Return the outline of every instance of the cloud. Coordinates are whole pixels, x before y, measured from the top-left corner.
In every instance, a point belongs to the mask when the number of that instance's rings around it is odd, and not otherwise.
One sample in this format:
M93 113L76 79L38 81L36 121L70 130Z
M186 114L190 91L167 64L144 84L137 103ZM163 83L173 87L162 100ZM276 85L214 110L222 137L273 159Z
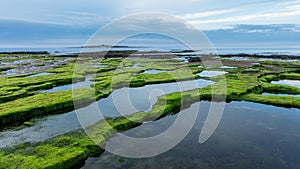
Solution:
M246 45L258 46L263 45L268 46L272 45L277 46L291 45L295 46L299 44L300 40L300 32L300 28L298 25L290 24L275 24L273 25L236 25L229 29L225 29L211 30L205 31L205 33L211 41L215 44L230 45L230 44L239 45L248 44Z
M197 13L188 15L184 15L183 17L187 18L188 22L200 28L212 29L216 29L228 27L228 25L237 24L249 24L247 23L256 24L288 24L286 23L295 24L300 24L300 20L298 19L300 16L300 0L293 1L266 1L268 2L263 1L257 4L251 4L247 3L247 5L240 5L234 8L223 8L222 10L209 12L203 14L199 13L199 17L197 17Z
M290 24L280 24L262 25L251 25L244 24L240 25L237 25L233 26L233 28L227 30L232 30L236 32L249 33L262 33L262 32L266 33L270 33L287 32L291 32L294 30L299 29L299 27L298 25Z
M261 19L268 20L266 19L280 18L290 16L296 16L300 15L300 10L296 10L292 11L276 12L271 13L259 14L255 14L239 16L230 17L217 19L203 20L195 20L189 21L189 23L194 24L200 24L217 23L232 22L243 21L247 21Z
M292 40L296 39L288 34L294 35L300 32L300 28L295 26L289 26L285 24L300 24L300 0L278 0L274 1L262 0L254 0L250 2L245 0L237 1L230 0L226 2L222 0L197 0L177 1L171 0L161 1L155 0L147 2L134 0L133 1L125 0L123 2L114 0L107 2L100 0L88 0L83 2L79 0L69 1L58 1L58 0L43 2L36 0L30 0L25 2L21 0L12 1L4 0L1 3L2 8L0 15L0 41L26 40L73 39L87 38L104 25L119 17L138 12L165 12L173 14L183 20L187 20L190 24L179 24L167 18L160 17L152 20L146 17L142 18L137 18L120 22L118 32L111 32L106 36L110 37L126 31L133 32L136 30L166 30L169 32L178 32L189 31L191 36L193 31L197 31L194 26L203 30L217 30L214 32L221 40L223 37L232 38L236 38L242 40L248 38L255 40L249 35L255 35L256 38L264 40L265 36L270 35L274 36L277 32L276 38L281 38L287 41L287 36ZM213 39L219 39L210 32ZM53 43L50 41L44 41L46 42ZM19 5L14 5L18 2ZM266 24L266 26L261 25Z
M45 21L36 20L23 18L18 18L4 17L0 17L0 21L3 22L3 21L8 22L14 22L25 23L40 24L56 25L65 25L65 24L57 22Z
M199 12L186 14L182 16L178 16L179 18L188 20L193 19L195 19L207 17L219 15L227 13L231 13L232 12L237 11L237 9L226 9L222 10L218 10L205 12Z
M272 30L270 29L265 29L267 30L260 29L256 29L258 30L249 30L248 33L259 33L268 32Z
M56 24L51 23L34 21L22 20L0 19L0 41L1 45L7 46L9 45L13 46L17 46L21 44L26 45L34 44L38 45L42 44L45 45L50 44L48 45L53 45L57 44L58 46L63 43L65 44L70 43L74 44L79 42L78 39L84 39L80 42L83 42L97 30L97 27L85 27L87 28L79 27L72 27L68 25ZM40 41L42 43L36 43ZM62 41L66 40L66 42Z
M72 15L81 16L88 16L95 17L100 16L98 14L89 12L75 11L67 11L65 12Z

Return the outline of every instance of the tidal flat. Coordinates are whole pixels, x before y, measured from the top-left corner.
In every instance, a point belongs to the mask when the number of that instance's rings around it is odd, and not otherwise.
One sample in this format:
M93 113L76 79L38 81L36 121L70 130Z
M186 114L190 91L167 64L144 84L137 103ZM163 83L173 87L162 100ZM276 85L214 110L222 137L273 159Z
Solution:
M295 121L299 118L300 98L292 95L300 95L300 61L287 62L279 60L253 58L229 60L225 58L207 57L202 60L194 57L183 61L179 59L127 58L115 58L99 59L92 57L78 57L55 56L43 54L4 54L0 56L1 61L0 108L0 141L1 145L0 154L0 168L109 168L140 167L157 168L156 160L163 165L167 165L174 168L215 168L254 168L299 168L300 164L297 159L300 154L298 131L292 129L298 128ZM154 158L136 160L120 157L107 153L104 148L97 146L109 144L109 140L117 138L117 131L133 136L142 136L153 133L159 133L183 111L188 110L196 104L203 105L203 111L207 110L207 103L220 102L226 105L224 120L217 129L215 135L203 146L195 143L195 131L173 150L161 156ZM83 110L81 115L86 116L88 121L86 125L80 125L74 115L68 116L75 108ZM87 108L92 105L97 105L104 113L103 118L88 118L95 114L96 110ZM29 137L24 136L20 137L20 141L10 145L9 134L23 135L22 131L27 132ZM196 129L201 128L204 117L196 119ZM65 124L55 124L54 121L71 125L65 130L58 130ZM219 72L211 76L201 76L210 72ZM47 134L47 130L63 132ZM231 161L230 157L239 159L238 163ZM6 71L14 70L12 75ZM293 82L287 84L275 82ZM129 104L134 108L128 110ZM183 159L173 163L175 159ZM129 99L135 100L132 104ZM268 147L266 142L271 143ZM47 135L42 139L38 138Z

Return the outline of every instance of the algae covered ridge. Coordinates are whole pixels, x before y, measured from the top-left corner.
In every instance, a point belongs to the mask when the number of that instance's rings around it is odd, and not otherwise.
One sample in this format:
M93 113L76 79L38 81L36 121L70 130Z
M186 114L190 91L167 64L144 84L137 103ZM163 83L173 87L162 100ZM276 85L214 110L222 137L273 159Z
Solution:
M150 59L146 58L112 59L96 60L92 58L80 58L76 60L67 60L62 64L57 64L39 72L24 73L0 77L1 81L0 88L0 125L5 131L7 127L24 126L30 124L31 119L54 114L65 113L74 109L74 101L81 106L85 106L95 101L109 96L114 90L126 87L139 87L154 84L192 80L202 78L197 74L203 71L226 71L225 75L204 78L214 81L214 84L203 88L169 94L160 96L149 112L137 112L133 114L99 121L88 129L91 135L87 136L83 130L78 130L38 143L27 143L12 147L0 149L0 168L70 168L80 166L89 157L101 154L103 150L98 145L104 145L108 138L113 137L116 131L122 132L140 125L144 122L156 120L168 115L175 114L197 102L204 100L210 101L213 97L215 101L248 101L290 108L300 108L300 98L291 96L300 94L300 88L282 84L273 84L272 81L285 80L300 80L300 62L260 61L256 60L238 61L229 61L225 59L211 58L209 67L204 67L200 60L191 61L187 64L175 59ZM84 81L89 74L95 75L90 81L89 87L53 92L42 92L44 90ZM52 56L30 56L37 62L36 66L44 66L49 62L56 63L56 60L62 60ZM8 69L14 69L25 64L21 63L0 69L3 75ZM28 56L11 57L11 61L4 56L0 56L7 62L12 62L24 57L28 60ZM226 67L220 67L214 65L215 61L221 61ZM73 74L75 64L84 67ZM276 94L288 94L288 96L272 95L261 95L266 92ZM161 70L156 73L144 73L148 70ZM45 75L37 75L42 72L50 73Z

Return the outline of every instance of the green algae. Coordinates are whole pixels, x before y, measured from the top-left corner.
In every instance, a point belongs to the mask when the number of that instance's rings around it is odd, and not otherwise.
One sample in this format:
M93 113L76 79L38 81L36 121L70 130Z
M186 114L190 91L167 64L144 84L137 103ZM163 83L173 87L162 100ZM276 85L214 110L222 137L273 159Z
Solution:
M183 92L177 92L160 97L150 112L138 112L127 116L107 119L101 121L87 129L89 134L89 137L81 130L72 132L40 143L24 144L14 147L0 150L0 168L71 168L84 162L88 157L99 154L103 151L98 145L104 145L107 139L113 137L116 131L124 131L140 125L146 121L153 121L171 114L177 113L181 110L188 107L193 103L214 98L218 101L224 101L224 97L228 102L233 100L242 101L248 101L280 106L299 108L300 102L300 98L296 98L285 96L264 96L260 94L266 91L299 93L298 89L293 87L281 85L275 85L268 83L273 80L286 79L294 79L299 80L299 71L292 72L265 74L266 70L259 68L255 70L240 69L236 72L229 73L223 76L219 76L211 78L216 84L200 89ZM185 69L174 69L174 64L169 64L172 65L164 69L170 71L174 74L164 72L155 75L141 74L137 75L133 73L141 73L140 69L132 69L124 72L117 70L113 72L104 71L100 76L96 77L94 85L96 89L101 90L107 89L111 91L113 86L119 87L126 86L141 86L146 84L167 82L180 79L184 80L197 77L193 75L189 77L183 76L187 73L182 73ZM67 92L60 92L50 96L54 99L40 102L34 105L39 99L44 100L44 97L38 95L27 97L31 99L24 101L26 103L33 99L31 106L26 107L20 99L14 101L25 109L16 109L11 113L17 116L20 110L31 110L38 105L44 105L49 102L49 110L54 111L57 107L51 108L52 106L64 102L68 104L72 94ZM150 63L145 58L140 65L148 67L150 69L157 65ZM78 90L78 101L94 100L94 97L82 98L79 93L83 90ZM2 107L8 112L13 104ZM199 71L194 65L193 72ZM130 63L127 64L132 66L134 62ZM62 95L68 95L65 99ZM63 99L55 102L59 98ZM2 104L0 104L0 111L1 109Z

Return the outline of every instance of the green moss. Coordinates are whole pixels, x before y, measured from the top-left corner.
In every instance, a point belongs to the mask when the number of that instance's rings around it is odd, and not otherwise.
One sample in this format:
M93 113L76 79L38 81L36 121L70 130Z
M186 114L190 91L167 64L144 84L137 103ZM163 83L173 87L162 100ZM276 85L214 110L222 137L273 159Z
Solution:
M107 119L103 120L88 128L89 137L84 134L81 130L72 132L40 143L24 144L15 147L0 150L0 168L71 168L83 162L90 156L101 153L103 151L96 145L105 144L106 140L114 136L115 131L124 131L140 125L146 121L150 121L159 119L168 115L177 113L181 110L200 100L210 100L215 97L217 101L224 101L238 100L242 100L287 107L299 107L300 103L300 98L284 96L262 96L261 93L268 90L275 92L284 92L293 91L295 94L299 90L295 88L279 85L272 85L269 82L275 79L297 79L299 76L299 72L290 72L266 75L261 75L266 71L261 66L254 69L237 69L236 72L224 75L225 79L220 76L212 78L216 83L214 85L199 89L183 92L177 92L160 97L150 112L138 112L127 116ZM74 96L70 91L53 93L40 94L0 104L0 119L2 124L20 121L33 116L56 112L58 110L65 110L73 106L73 98L75 95L75 102L84 104L92 100L107 96L112 91L112 87L133 86L182 80L193 79L198 76L192 74L199 70L195 66L191 66L193 70L185 69L185 66L180 65L176 62L155 60L155 64L148 59L141 59L137 63L147 69L158 69L170 71L157 74L135 74L141 72L141 69L136 68L132 69L117 69L120 65L120 60L116 60L112 61L108 60L100 61L108 64L116 70L114 72L102 71L95 77L96 82L93 84L98 91L95 99L92 89L84 89L76 90ZM137 62L130 60L124 62L123 67L133 65ZM11 92L19 91L19 88L4 89L5 92ZM38 86L45 83L30 85L30 87L36 88L48 86ZM56 71L62 73L62 69ZM86 93L91 93L91 95L86 95ZM108 92L99 92L104 90Z
M0 126L3 126L9 124L19 123L32 118L36 116L51 114L56 113L65 112L73 109L73 98L78 104L86 104L96 99L93 93L89 95L86 93L92 93L94 90L90 88L75 90L75 94L74 99L71 91L67 91L51 93L38 94L33 96L28 97L19 99L6 103L0 104Z
M287 72L283 73L271 74L265 75L259 78L259 82L261 83L263 88L263 92L278 93L278 94L282 93L289 94L300 94L300 89L296 87L286 85L276 84L272 84L269 82L274 81L287 79L292 80L300 80L300 74L296 72Z
M1 82L0 87L0 103L2 103L14 100L20 98L29 96L33 94L35 94L31 92L43 89L49 89L53 87L54 86L58 86L68 84L70 84L75 81L80 81L84 80L84 72L80 72L74 76L73 75L73 68L74 64L72 63L61 67L52 69L47 72L52 72L57 74L53 74L45 76L27 77L29 75L23 74L25 75L21 75L6 77L2 77L0 78Z
M242 96L237 99L238 100L242 100L249 101L266 104L279 106L284 107L289 107L300 108L300 98L295 97L283 96L268 96L256 94L249 94Z
M149 113L140 112L124 117L120 117L112 119L102 120L93 126L87 129L90 135L86 136L81 130L53 138L41 143L28 143L13 147L14 148L7 148L0 150L0 168L20 168L24 169L31 168L70 168L82 163L89 157L102 152L102 150L97 145L103 145L107 139L111 138L114 134L114 129L117 131L123 131L137 126L141 124L141 122L151 119L156 119L167 115L171 112L174 113L179 112L178 106L182 98L187 98L188 95L181 97L181 93L177 93L165 97L161 97L155 107ZM165 100L168 104L164 104ZM93 138L93 141L89 138Z
M33 144L24 144L14 148L1 151L0 156L0 168L20 168L24 169L43 168L70 168L80 164L83 161L90 156L101 153L102 150L91 140L81 132L77 131L76 133L72 133L49 140L43 143Z

